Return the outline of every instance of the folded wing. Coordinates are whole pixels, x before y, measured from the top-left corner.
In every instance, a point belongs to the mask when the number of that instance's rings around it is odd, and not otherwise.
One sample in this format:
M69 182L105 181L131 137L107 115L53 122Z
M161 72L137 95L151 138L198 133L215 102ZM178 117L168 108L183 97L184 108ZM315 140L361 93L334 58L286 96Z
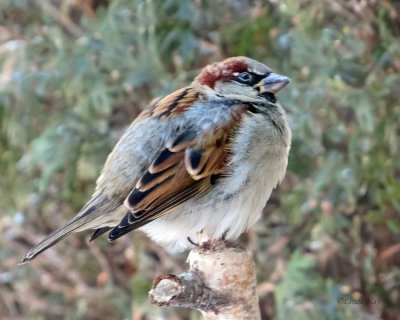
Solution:
M245 105L233 105L230 109L230 115L221 123L205 130L194 126L188 128L177 136L169 145L160 151L124 202L129 211L119 224L109 234L109 240L114 240L129 232L142 226L166 214L172 209L193 198L201 197L213 188L217 179L226 174L229 155L229 145L235 131L247 109Z

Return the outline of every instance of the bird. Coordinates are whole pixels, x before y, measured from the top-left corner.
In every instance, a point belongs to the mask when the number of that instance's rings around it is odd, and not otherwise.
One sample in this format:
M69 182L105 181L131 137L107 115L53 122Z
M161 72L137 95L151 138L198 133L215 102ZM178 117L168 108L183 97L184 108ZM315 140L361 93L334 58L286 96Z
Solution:
M72 220L49 235L26 253L21 263L28 262L72 233L94 228L90 241L108 232L108 240L113 241L135 229L142 230L154 241L172 251L183 251L191 248L198 233L206 234L209 239L235 240L258 220L273 189L279 185L286 172L291 141L291 132L285 111L276 98L276 93L290 82L290 78L275 73L265 64L244 56L236 56L205 66L188 86L151 102L131 124L108 156L97 182L93 196Z

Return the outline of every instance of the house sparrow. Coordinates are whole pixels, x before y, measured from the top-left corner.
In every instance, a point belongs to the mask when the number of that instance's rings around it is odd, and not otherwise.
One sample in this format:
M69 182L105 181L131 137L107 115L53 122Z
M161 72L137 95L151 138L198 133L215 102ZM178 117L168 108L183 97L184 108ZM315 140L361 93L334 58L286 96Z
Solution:
M71 233L88 229L96 229L92 236L91 241L109 230L108 239L112 241L135 229L142 230L158 243L172 250L183 250L193 245L187 239L195 239L198 232L203 232L211 239L223 238L233 240L255 223L272 191L283 178L286 170L291 140L291 132L288 126L284 111L274 95L287 84L291 79L272 72L266 65L246 57L233 57L220 62L206 66L189 86L178 90L152 103L130 126L111 152L97 181L97 186L92 198L70 222L51 234L27 253L21 263L27 262Z

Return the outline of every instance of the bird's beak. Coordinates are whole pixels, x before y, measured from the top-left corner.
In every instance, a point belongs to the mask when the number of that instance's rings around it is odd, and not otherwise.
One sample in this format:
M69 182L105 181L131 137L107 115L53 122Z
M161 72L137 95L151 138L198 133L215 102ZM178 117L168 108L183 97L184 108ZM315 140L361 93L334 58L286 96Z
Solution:
M261 93L269 92L275 94L285 86L291 81L290 78L274 73L270 73L270 74L259 82L253 87L258 87Z

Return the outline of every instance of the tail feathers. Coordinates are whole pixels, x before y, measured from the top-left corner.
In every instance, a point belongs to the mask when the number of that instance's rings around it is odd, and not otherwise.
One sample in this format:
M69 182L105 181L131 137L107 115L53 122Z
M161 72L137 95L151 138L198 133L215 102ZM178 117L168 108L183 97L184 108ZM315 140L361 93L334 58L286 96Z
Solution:
M73 232L97 227L91 222L105 213L114 211L117 205L106 196L100 192L93 196L90 200L82 209L74 219L73 219L64 226L55 231L49 235L30 250L28 252L20 263L23 264L35 258L40 253L53 246Z
M66 237L71 233L75 231L80 231L83 229L91 228L93 227L90 223L105 212L107 212L113 209L113 207L107 207L107 203L109 205L108 199L105 196L95 195L74 219L64 226L55 231L49 235L43 240L32 248L28 252L20 263L21 264L25 263L35 258L39 254L57 243ZM80 228L84 226L85 228ZM87 226L84 225L90 224Z
M77 217L71 221L66 225L58 229L49 235L39 243L29 250L23 259L19 264L23 264L35 258L39 254L49 248L53 246L57 243L62 240L66 237L84 224L87 223L87 219L82 219L81 217Z
M39 254L57 243L63 239L71 233L75 229L79 227L77 226L74 228L71 227L73 223L70 223L65 226L60 228L54 232L49 235L43 240L28 251L21 262L18 264L23 264L33 259Z
M93 232L93 233L89 241L90 242L91 242L97 238L113 228L114 227L102 227L97 229Z

